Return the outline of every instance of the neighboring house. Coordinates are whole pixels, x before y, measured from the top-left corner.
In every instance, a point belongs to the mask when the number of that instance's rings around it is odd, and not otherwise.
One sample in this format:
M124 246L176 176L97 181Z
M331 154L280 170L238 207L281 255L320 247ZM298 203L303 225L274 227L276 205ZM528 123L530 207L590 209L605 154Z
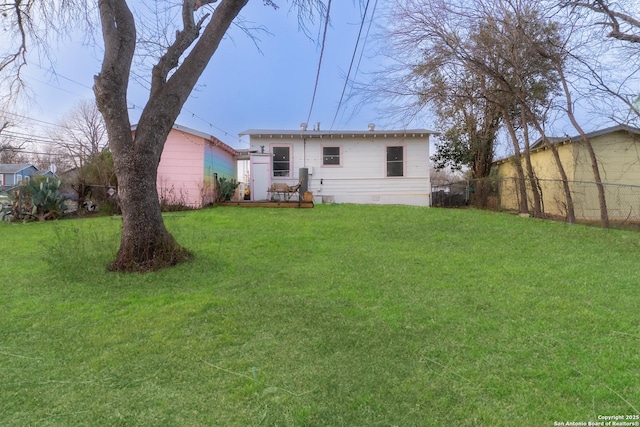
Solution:
M250 161L251 200L266 200L273 196L268 191L272 184L285 183L292 186L299 182L301 169L308 171L308 190L313 193L315 202L326 203L398 204L426 206L430 205L429 154L429 136L435 133L426 129L378 131L371 125L367 131L331 131L309 130L302 124L300 130L248 130L239 134L250 136L250 148L247 153Z
M215 178L237 179L237 168L236 161L237 151L213 136L184 126L174 125L167 138L158 167L157 186L160 199L171 204L181 204L192 207L200 207L214 201ZM132 126L132 131L136 131L136 126Z
M53 173L49 171L40 171L38 168L31 164L0 164L0 190L13 187L19 184L24 180L28 180L33 176L47 176L54 177Z
M605 185L609 215L611 219L622 219L640 216L640 205L636 197L624 197L625 186L640 186L640 129L619 125L586 134L591 143L597 157L602 183L619 185ZM600 217L597 189L587 149L579 136L549 139L557 148L571 188L577 219L596 220ZM531 148L531 163L542 191L545 213L564 216L566 212L565 199L557 167L551 151L538 141ZM516 210L518 206L518 195L516 188L514 159L512 157L495 162L498 177L504 179L500 187L500 203L502 208Z

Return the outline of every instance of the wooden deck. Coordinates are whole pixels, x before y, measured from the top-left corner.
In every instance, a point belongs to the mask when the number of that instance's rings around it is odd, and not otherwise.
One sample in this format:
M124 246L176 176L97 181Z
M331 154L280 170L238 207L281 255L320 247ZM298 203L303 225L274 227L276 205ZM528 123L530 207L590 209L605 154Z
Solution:
M308 201L246 201L236 201L222 202L216 203L216 206L226 206L249 207L283 208L313 208L315 204L311 201L307 202Z

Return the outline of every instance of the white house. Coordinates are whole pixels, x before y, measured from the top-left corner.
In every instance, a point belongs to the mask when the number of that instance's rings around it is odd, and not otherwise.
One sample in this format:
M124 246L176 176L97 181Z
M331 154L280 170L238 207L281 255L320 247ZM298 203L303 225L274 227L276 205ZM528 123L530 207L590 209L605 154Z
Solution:
M248 154L251 180L250 187L252 200L267 200L272 196L268 191L272 184L283 183L294 185L299 182L301 173L308 171L308 191L312 192L316 203L402 204L407 205L430 206L429 151L429 136L435 133L425 129L403 130L375 130L372 124L366 131L332 131L310 130L303 124L299 130L266 130L252 129L244 131L239 135L248 135L250 139Z

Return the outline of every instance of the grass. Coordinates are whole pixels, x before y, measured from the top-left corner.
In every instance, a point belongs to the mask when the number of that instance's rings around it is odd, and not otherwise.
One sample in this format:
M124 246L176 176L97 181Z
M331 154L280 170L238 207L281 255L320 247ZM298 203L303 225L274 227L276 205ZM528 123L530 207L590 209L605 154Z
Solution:
M105 267L117 251L119 219L105 218L26 224L0 224L2 286L0 290L0 418L2 426L179 426L550 426L557 422L598 420L598 415L636 415L640 406L640 262L640 234L530 219L481 211L379 206L322 205L310 210L222 208L166 215L165 222L177 239L195 253L195 260L171 269L142 275L106 273Z

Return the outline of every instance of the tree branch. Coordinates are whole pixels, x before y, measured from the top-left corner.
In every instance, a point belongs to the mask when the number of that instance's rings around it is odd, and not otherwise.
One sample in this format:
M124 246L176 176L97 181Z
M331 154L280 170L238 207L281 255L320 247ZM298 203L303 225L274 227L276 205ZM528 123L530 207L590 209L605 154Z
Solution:
M160 58L158 62L153 68L152 74L151 93L152 95L163 88L168 76L171 71L178 66L180 58L199 36L203 22L208 18L209 14L203 15L196 24L194 17L194 12L204 4L212 3L218 0L203 1L197 0L185 0L183 3L182 12L183 30L176 32L176 37L174 41L167 49L166 53Z
M99 0L100 17L102 24L105 51L101 71L94 79L94 90L96 97L96 103L99 109L104 116L107 123L129 123L127 107L127 92L130 72L136 41L136 32L134 18L125 0ZM129 129L114 129L108 129L111 143L124 142L125 131L130 135ZM117 117L119 120L109 120Z
M608 17L609 22L601 22L600 25L604 25L612 27L612 29L608 36L622 41L626 41L634 43L640 43L640 34L635 34L629 31L621 31L619 20L640 31L640 20L635 18L630 15L620 11L612 10L609 6L607 1L603 0L596 0L592 2L576 1L571 1L564 3L564 7L579 8L583 8Z

